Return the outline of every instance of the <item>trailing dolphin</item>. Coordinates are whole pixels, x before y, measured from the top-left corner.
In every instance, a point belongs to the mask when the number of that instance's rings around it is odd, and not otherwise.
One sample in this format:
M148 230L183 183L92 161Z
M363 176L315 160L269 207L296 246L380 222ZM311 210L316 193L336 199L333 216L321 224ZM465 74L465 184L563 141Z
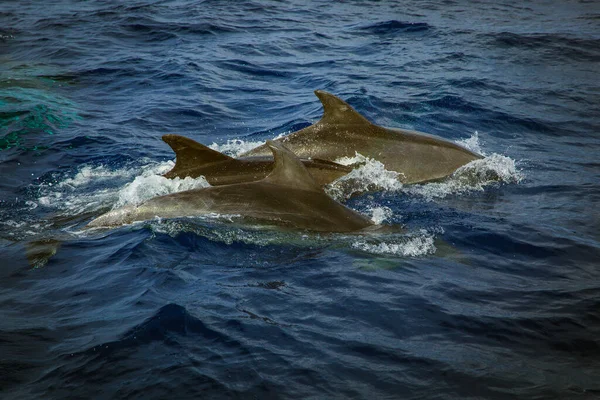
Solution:
M344 101L325 91L318 90L314 92L322 103L324 110L323 117L313 125L275 140L283 144L301 158L315 158L334 161L342 157L354 157L356 152L384 163L386 169L400 173L399 178L402 183L416 183L440 179L452 174L458 168L474 160L483 157L461 146L436 136L409 130L384 128L371 123ZM268 146L262 145L241 155L244 156L263 156L269 154Z
M184 178L188 176L194 178L204 176L208 183L213 186L246 182L255 181L263 179L272 171L274 162L271 155L264 157L260 156L235 159L212 149L186 137L171 134L161 137L176 153L176 163L172 170L163 175L167 178L173 178L177 177ZM345 175L351 171L352 167L345 166L329 161L315 159L311 160L302 160L302 162L319 185L324 186Z
M293 153L278 143L267 141L267 145L272 151L274 158L274 166L272 172L265 178L259 181L203 188L156 197L145 202L138 206L128 206L111 211L91 221L87 227L110 227L156 218L172 218L213 214L238 215L246 219L260 223L323 232L346 232L359 230L373 225L373 221L331 199L315 181L307 169Z

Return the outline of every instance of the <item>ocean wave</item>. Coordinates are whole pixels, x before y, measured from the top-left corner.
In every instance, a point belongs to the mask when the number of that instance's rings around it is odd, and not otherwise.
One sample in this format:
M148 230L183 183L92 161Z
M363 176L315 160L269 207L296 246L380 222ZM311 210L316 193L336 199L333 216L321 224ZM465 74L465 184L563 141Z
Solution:
M360 27L360 31L367 32L380 35L387 34L410 33L424 32L432 29L432 26L423 22L404 22L396 20L390 20L376 23Z
M286 243L286 245L292 245L300 243L305 240L307 236L291 234L283 231L269 230L264 227L247 225L241 227L235 223L238 215L222 215L217 213L190 218L185 218L162 220L157 219L150 222L150 226L153 232L168 235L172 237L176 237L183 233L191 233L198 236L203 237L211 241L228 245L239 243L261 247Z
M571 62L574 60L596 62L600 60L600 39L596 38L585 38L556 34L544 34L540 33L532 34L524 34L512 32L501 32L493 34L487 34L490 43L498 47L522 49L531 52L535 51L537 54L553 60L567 60Z

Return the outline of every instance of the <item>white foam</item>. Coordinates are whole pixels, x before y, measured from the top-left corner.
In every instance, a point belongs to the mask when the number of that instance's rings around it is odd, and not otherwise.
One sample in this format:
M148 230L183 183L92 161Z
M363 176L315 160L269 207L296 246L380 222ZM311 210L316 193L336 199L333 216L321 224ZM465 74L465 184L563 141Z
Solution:
M458 144L464 147L473 152L484 155L483 151L480 144L478 131L475 131L473 135L470 138L454 141Z
M393 215L393 212L391 208L384 206L379 207L372 207L368 210L371 214L371 220L377 225L379 225L386 221L389 221Z
M242 154L255 148L265 143L261 141L246 141L239 139L233 139L228 141L224 144L220 144L214 143L209 146L212 149L229 155L233 157L238 157Z
M233 157L238 157L244 153L249 151L266 143L263 141L247 141L240 139L228 139L226 143L222 144L218 144L214 142L208 146L212 149L224 153ZM287 131L279 134L270 140L276 140L286 136L293 131Z
M8 226L14 228L19 228L25 225L25 222L17 222L13 220L8 220L4 221L0 221L0 224Z
M90 184L90 182L98 182L117 178L128 174L128 170L123 169L111 170L103 165L98 166L82 166L75 176L56 183L59 188L66 187L76 188ZM52 187L52 182L47 185Z
M475 160L461 167L452 175L442 182L437 182L406 186L403 188L403 192L415 195L419 195L430 201L436 198L443 198L449 195L466 193L474 191L483 191L486 186L499 183L519 183L524 177L523 173L516 166L515 160L509 157L494 153L482 159Z
M37 201L39 205L57 210L64 214L76 215L113 205L118 206L130 204L137 204L155 196L209 185L203 178L195 179L190 178L169 180L160 175L168 171L175 165L173 161L157 162L145 160L146 164L113 169L104 165L85 165L80 168L75 175L70 177L58 178L53 182L41 184L39 190L40 195Z
M266 229L263 225L255 226L244 225L244 227L216 225L206 225L195 221L202 220L208 221L216 219L226 220L232 222L238 216L216 215L211 216L195 217L188 222L184 219L170 220L164 220L156 219L150 222L154 232L175 236L183 232L192 232L213 241L227 244L242 243L264 247L264 246L286 244L306 248L312 248L316 246L325 246L332 243L371 254L407 257L416 257L434 254L437 250L434 241L436 231L423 229L415 233L399 236L395 235L377 236L364 235L352 242L348 238L357 238L352 236L337 234L322 236L317 233L304 233Z
M349 198L355 194L377 190L384 190L390 192L401 192L413 195L419 195L430 201L436 198L443 198L449 195L466 193L474 191L483 191L487 186L499 183L520 183L524 177L523 172L517 168L515 160L509 157L495 153L486 156L482 149L477 130L471 137L457 142L472 151L482 154L485 158L473 161L461 167L453 174L442 182L438 182L410 185L403 185L398 178L400 174L394 171L388 171L381 162L364 156L358 153L353 157L342 157L335 162L345 165L360 165L349 173L335 181L326 187L327 193L334 198L341 201Z
M188 223L185 219L171 220L153 220L151 224L152 230L157 233L161 233L169 235L173 237L183 232L191 232L197 235L202 236L212 241L224 243L230 245L236 242L259 246L263 246L285 242L286 235L278 231L262 230L254 230L253 227L247 225L243 228L232 226L215 226L199 224L194 221L202 220L209 222L219 220L229 222L234 222L239 215L210 214L197 217L190 218Z
M495 153L488 155L483 151L479 138L479 134L476 130L472 136L466 139L456 141L456 143L474 152L481 154L484 158L473 161L457 169L452 175L441 182L437 182L404 186L403 192L424 197L428 201L456 194L462 194L475 191L483 191L487 186L499 183L520 183L524 177L523 172L517 168L515 160L509 157Z
M162 176L154 175L144 176L144 175L136 177L133 182L129 183L118 192L118 199L113 208L117 208L127 205L137 205L154 197L182 191L206 187L210 186L204 177L201 176L196 179L189 177L182 179L180 178L168 179Z
M380 241L376 243L370 243L367 239L353 242L351 246L355 249L369 253L376 254L415 257L433 254L437 251L434 242L434 235L426 230L421 230L418 235L409 236L394 240L390 240Z
M356 153L355 157L342 157L335 162L346 165L362 164L347 174L337 179L325 188L326 192L335 199L342 200L350 198L352 195L364 192L377 190L394 191L401 190L403 186L399 179L400 173L386 170L384 164L378 161Z
M347 166L350 165L357 164L361 164L367 162L368 158L357 152L355 152L355 156L351 157L341 157L335 160L336 163Z

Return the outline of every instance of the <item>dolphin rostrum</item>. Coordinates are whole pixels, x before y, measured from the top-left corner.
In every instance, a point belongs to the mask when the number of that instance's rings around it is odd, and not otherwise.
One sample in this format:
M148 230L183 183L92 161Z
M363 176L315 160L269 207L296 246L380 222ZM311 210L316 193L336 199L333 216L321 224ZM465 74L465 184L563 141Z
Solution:
M458 168L474 160L483 157L459 145L433 135L408 130L380 127L370 122L344 101L325 91L318 90L314 92L322 103L324 110L323 117L315 124L276 140L286 146L300 158L315 158L334 161L342 157L354 157L356 153L375 159L383 163L386 169L398 172L402 183L416 183L440 179L450 175ZM268 154L268 146L262 145L241 155L244 156L263 156Z
M374 225L371 220L330 198L315 181L307 169L293 153L278 143L267 140L267 145L272 151L274 158L274 166L272 172L265 178L259 181L202 188L155 197L137 206L127 206L109 212L91 221L87 227L111 227L156 218L175 218L211 214L238 215L242 218L264 224L324 232L347 232L359 230Z
M204 176L208 183L213 186L262 180L273 170L273 155L241 158L236 159L214 150L191 139L178 135L168 134L161 138L171 147L176 154L176 163L172 170L163 175L170 179L175 177L184 178L188 176L194 178ZM317 183L321 186L328 184L350 172L353 168L329 161L316 159L303 159L302 162L307 168Z

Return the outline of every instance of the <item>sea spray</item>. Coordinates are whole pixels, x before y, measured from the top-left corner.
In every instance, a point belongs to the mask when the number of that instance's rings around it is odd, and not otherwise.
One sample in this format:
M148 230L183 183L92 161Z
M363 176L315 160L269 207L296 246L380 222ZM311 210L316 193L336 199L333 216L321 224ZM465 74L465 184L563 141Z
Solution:
M246 141L239 139L229 139L226 143L222 144L212 143L209 147L214 150L228 155L234 157L238 157L242 154L255 148L265 143L261 141Z
M473 152L483 155L485 155L485 153L483 152L479 138L479 134L478 131L475 131L472 136L466 139L458 140L454 141L458 144L464 147Z
M118 208L127 205L136 205L155 197L183 191L207 187L210 186L203 176L195 179L190 177L168 179L162 176L156 175L139 176L120 190L118 194L119 197L113 208Z
M343 157L335 161L343 165L359 165L349 173L333 182L325 188L326 192L336 200L341 201L348 199L353 196L365 192L382 190L389 191L399 191L403 186L398 178L400 175L398 172L386 170L384 164L378 161L356 153L355 157Z
M127 166L114 169L104 165L84 165L72 176L56 177L50 182L40 184L38 191L39 195L37 203L42 206L56 210L63 214L75 215L93 211L105 207L118 207L130 204L137 204L156 196L195 188L209 186L203 177L197 179L187 178L170 180L160 176L174 167L173 161L158 162L143 160L145 164L134 166Z
M354 249L373 254L402 256L405 257L415 257L433 254L437 251L434 242L435 234L425 229L421 229L417 233L405 235L401 237L390 237L382 239L376 238L365 238L361 240L354 241L351 246Z
M390 221L394 214L391 208L384 206L378 207L370 207L368 210L371 215L371 220L377 225L381 225L383 222Z
M475 160L459 168L452 175L441 182L436 182L406 186L402 189L405 194L422 196L425 200L430 201L456 194L461 194L476 191L483 191L487 186L500 183L519 183L523 178L523 174L516 166L515 160L503 155L494 153L482 159Z

